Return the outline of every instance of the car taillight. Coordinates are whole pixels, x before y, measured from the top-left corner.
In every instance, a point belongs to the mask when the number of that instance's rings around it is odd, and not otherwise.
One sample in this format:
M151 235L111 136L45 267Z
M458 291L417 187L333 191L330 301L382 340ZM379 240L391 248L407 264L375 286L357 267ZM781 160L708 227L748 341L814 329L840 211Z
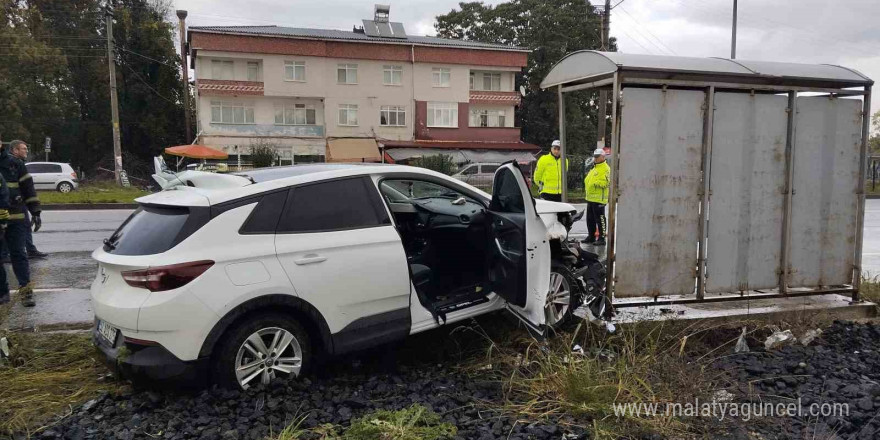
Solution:
M146 269L122 272L122 276L126 283L134 287L145 288L153 292L170 290L182 287L198 277L213 265L214 261L206 260L165 266L155 267Z
M71 175L71 176L73 179L77 179L77 175L76 172L72 172Z

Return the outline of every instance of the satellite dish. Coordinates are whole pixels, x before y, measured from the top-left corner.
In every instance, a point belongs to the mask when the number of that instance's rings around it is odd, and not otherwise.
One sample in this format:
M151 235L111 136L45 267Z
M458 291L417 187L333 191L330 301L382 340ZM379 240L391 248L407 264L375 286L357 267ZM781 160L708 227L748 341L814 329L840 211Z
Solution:
M526 89L524 85L521 85L519 89L520 92L522 96L525 96L526 94Z

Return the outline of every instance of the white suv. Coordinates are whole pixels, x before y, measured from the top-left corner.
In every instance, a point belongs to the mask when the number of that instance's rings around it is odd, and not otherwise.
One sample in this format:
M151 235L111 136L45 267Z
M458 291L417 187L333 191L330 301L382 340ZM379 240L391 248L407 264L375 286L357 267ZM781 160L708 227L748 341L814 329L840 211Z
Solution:
M93 255L100 265L91 289L95 315L94 342L125 375L152 379L211 380L222 385L243 388L284 375L300 376L321 358L367 348L450 323L506 308L539 334L568 320L574 307L587 303L592 316L604 314L604 266L592 255L567 243L567 232L576 214L571 205L533 199L515 162L498 168L492 196L454 179L426 169L392 165L317 164L265 169L236 176L193 171L156 174L165 191L138 199L140 206Z
M25 164L28 172L32 176L35 189L40 190L56 190L63 193L68 193L78 188L78 182L77 175L69 163L42 162L29 162Z

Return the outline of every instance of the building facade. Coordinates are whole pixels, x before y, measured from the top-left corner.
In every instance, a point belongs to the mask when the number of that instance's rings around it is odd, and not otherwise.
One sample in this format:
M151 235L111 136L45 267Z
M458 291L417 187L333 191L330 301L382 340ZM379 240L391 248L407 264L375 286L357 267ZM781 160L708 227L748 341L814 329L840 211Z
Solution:
M521 155L537 150L535 146L520 142L520 129L514 125L514 110L522 98L516 88L516 76L526 64L527 51L519 48L429 37L372 36L357 28L352 32L267 26L191 27L188 33L188 44L195 76L198 143L246 156L254 144L274 147L281 164L315 161L404 161L420 152L454 150L509 152Z

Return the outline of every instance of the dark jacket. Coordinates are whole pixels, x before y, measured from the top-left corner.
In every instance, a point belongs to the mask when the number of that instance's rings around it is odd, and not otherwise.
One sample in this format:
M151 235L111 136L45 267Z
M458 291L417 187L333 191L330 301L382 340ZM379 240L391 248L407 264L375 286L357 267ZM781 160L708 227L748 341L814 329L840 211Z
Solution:
M25 220L24 210L27 209L30 213L35 215L41 213L40 203L35 190L33 180L27 170L23 161L13 156L9 153L8 148L4 148L0 153L0 175L5 181L8 190L9 220Z

